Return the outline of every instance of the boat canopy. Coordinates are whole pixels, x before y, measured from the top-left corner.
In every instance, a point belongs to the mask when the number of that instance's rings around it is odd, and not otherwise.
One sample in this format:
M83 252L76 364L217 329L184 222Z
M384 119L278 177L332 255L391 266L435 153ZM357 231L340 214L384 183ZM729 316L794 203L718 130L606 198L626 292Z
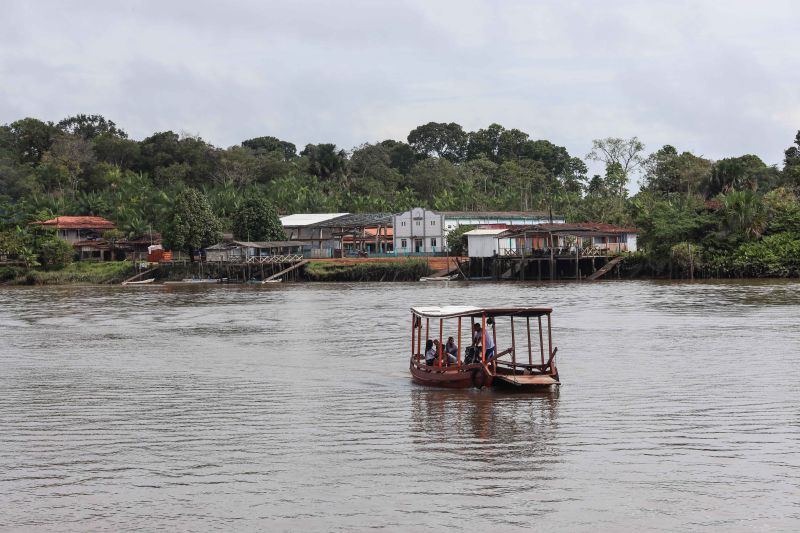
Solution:
M485 308L470 306L425 306L423 307L412 307L411 310L415 315L426 318L476 317L480 317L484 314L491 317L506 316L518 316L525 317L549 315L553 310L549 308L519 307L507 307Z

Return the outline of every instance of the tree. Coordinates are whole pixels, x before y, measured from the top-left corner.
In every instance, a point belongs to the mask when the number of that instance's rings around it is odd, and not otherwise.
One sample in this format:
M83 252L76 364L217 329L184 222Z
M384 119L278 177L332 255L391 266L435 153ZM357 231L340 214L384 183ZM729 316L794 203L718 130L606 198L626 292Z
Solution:
M800 131L798 131L795 137L794 145L785 150L785 157L784 161L785 165L783 171L784 175L783 179L784 183L800 191Z
M776 181L776 170L769 167L757 156L748 154L739 157L725 158L715 162L711 170L706 187L706 197L711 198L719 194L734 190L750 190L755 191L766 188Z
M361 194L381 195L385 196L390 190L396 190L407 181L399 171L392 167L391 154L391 149L382 144L365 144L354 149L350 158L351 179L354 192Z
M465 233L476 228L474 225L461 225L455 227L447 233L446 240L450 253L455 256L466 256L468 252L468 240Z
M221 224L214 214L206 196L195 188L186 188L179 192L176 197L171 211L168 225L164 232L164 239L171 248L187 251L193 260L193 251L201 249L217 242L221 239Z
M412 130L409 134L407 140L418 155L424 157L433 156L446 159L452 162L464 161L468 141L468 137L461 126L455 123L442 123L430 122Z
M57 270L63 268L73 261L75 250L68 242L56 237L51 237L38 243L38 262L44 267L49 270Z
M140 144L136 141L132 140L107 133L102 133L92 139L94 151L98 160L113 164L125 169L131 168L136 162L140 155Z
M442 191L451 187L457 181L457 175L456 168L450 161L445 158L438 158L434 159L425 159L416 164L413 168L411 173L411 177L414 188L420 198L429 203L432 202L434 197Z
M250 196L234 215L232 228L234 237L240 240L255 241L278 241L285 240L286 236L274 205L265 198Z
M77 192L86 172L90 170L95 160L95 155L90 141L76 136L61 134L53 140L51 147L42 159L42 166L55 166L73 193Z
M69 134L78 136L88 140L91 140L101 135L108 135L124 139L128 136L122 129L118 128L114 122L105 118L101 115L93 115L79 114L74 116L68 117L58 122L56 127L62 131Z
M45 122L32 118L26 118L13 122L7 126L10 140L12 144L13 151L20 163L27 163L38 164L41 159L50 148L58 131L52 122Z
M689 194L701 192L708 180L712 166L711 161L688 152L679 153L672 145L666 145L649 156L643 165L644 169L643 179L641 183L642 187L651 191L664 193L683 192Z
M411 146L403 142L392 140L383 140L380 144L387 149L390 160L390 166L404 175L409 174L413 165L419 160Z
M505 130L501 125L494 123L486 128L468 134L466 157L469 160L485 157L494 162L499 162L500 144L500 139Z
M125 237L125 233L118 229L112 229L103 233L103 238L110 243L111 251L111 260L117 260L117 245L118 241Z
M721 197L722 207L721 213L723 217L722 224L723 229L734 239L740 239L751 240L760 237L767 225L767 210L761 197L751 190L731 191Z
M268 153L275 152L279 153L284 160L288 161L297 157L297 152L295 144L270 136L263 136L245 140L240 144L244 147L260 153Z
M619 165L625 181L621 184L621 189L616 192L621 196L624 196L623 192L630 174L644 162L643 153L645 146L637 137L633 137L627 140L620 138L609 138L593 140L593 147L589 154L585 157L590 160L603 162L607 167L612 164Z
M347 169L347 155L344 150L338 150L335 144L325 143L317 145L308 144L299 155L308 157L308 172L324 180L331 180L336 177L345 177Z

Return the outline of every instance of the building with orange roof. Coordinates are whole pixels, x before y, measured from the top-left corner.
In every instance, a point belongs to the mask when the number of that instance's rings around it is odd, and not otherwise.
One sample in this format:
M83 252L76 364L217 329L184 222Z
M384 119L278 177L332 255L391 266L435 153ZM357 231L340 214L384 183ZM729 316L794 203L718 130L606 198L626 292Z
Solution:
M52 219L40 222L35 222L32 224L55 228L58 237L72 244L82 241L92 240L101 238L103 233L116 228L114 223L102 217L96 216L59 216Z

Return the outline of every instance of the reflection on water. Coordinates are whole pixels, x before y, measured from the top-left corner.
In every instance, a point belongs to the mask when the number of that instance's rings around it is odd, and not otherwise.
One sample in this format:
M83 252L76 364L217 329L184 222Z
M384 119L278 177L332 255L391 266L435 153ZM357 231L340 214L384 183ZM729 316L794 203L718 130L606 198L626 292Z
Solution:
M383 284L160 288L0 288L0 530L201 529L345 531L378 527L393 530L620 530L792 530L798 521L797 488L800 477L800 372L799 283L782 280L691 283L637 282L582 284ZM545 305L554 307L554 330L563 388L538 394L430 389L412 383L407 372L408 307L442 302L477 305Z

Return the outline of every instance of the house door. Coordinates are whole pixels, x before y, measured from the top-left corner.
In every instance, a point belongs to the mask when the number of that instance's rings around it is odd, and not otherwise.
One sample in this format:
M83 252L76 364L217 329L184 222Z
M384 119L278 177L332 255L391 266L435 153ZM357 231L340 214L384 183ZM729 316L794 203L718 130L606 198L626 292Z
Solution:
M414 247L415 253L421 253L424 251L424 247L423 240L421 239L415 239L414 242Z

